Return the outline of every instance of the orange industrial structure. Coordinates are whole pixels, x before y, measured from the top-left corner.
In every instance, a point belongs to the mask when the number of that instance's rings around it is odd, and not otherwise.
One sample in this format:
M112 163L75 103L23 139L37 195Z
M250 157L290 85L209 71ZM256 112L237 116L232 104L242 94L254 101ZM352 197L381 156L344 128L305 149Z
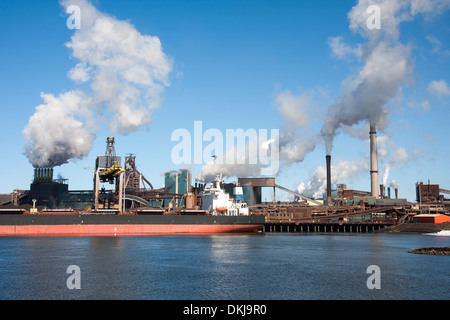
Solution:
M419 214L414 217L414 221L418 223L439 223L450 222L450 217L442 214Z

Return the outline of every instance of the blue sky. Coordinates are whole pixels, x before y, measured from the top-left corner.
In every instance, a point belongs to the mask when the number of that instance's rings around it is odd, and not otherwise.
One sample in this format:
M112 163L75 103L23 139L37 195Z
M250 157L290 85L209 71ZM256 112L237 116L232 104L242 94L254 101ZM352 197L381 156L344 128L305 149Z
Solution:
M104 154L106 136L115 135L117 155L136 154L139 169L156 188L164 184L163 171L181 168L171 160L171 151L177 143L171 140L172 131L183 127L193 133L194 121L202 120L203 129L216 128L224 132L229 128L279 129L283 131L288 120L280 110L280 95L285 94L297 101L294 105L307 121L295 128L297 144L308 144L319 136L330 106L352 86L352 82L360 78L366 62L356 51L364 49L372 36L350 29L352 8L366 9L368 1L109 1L97 0L90 2L98 11L116 21L126 21L141 34L159 38L165 58L172 64L167 76L167 83L159 93L158 108L151 111L151 122L125 135L111 130L109 125L115 115L93 113L88 120L97 123L91 150L84 156L55 168L55 173L67 178L72 190L92 188L92 170L97 154ZM381 32L388 33L390 47L407 48L407 70L392 98L384 106L389 124L378 133L380 150L379 169L381 183L386 164L391 163L388 180L399 183L400 196L415 201L414 182L428 180L450 189L448 135L447 127L450 113L450 6L448 1L438 1L431 10L423 0L421 8L398 1L404 8L390 16L389 6L382 1L371 1L380 4L382 20ZM33 175L33 167L24 154L26 140L23 131L39 105L43 104L42 92L56 96L78 89L89 92L91 82L79 83L67 75L80 62L66 45L77 31L67 28L65 8L57 1L0 1L0 71L2 120L1 125L2 146L0 192L9 193L15 188L28 189ZM359 190L369 190L367 121L363 120L354 126L337 130L332 149L333 167L340 172L338 182ZM302 159L281 166L276 183L295 190L303 183L303 191L320 173L316 167L324 166L326 150L322 139ZM392 20L396 21L397 37L387 31ZM190 166L195 176L202 166Z

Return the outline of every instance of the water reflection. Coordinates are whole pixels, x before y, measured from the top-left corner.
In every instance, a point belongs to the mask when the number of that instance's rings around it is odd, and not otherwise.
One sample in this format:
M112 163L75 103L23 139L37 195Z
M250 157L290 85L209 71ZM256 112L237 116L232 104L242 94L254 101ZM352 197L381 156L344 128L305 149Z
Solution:
M213 235L118 237L47 237L0 238L0 299L240 299L426 299L450 299L447 288L450 279L448 273L443 272L448 266L449 256L429 256L409 254L408 250L417 248L449 245L449 238L415 235L364 234L358 235L316 234L268 234L248 235ZM81 272L81 290L69 290L66 286L67 275L66 270L69 265L79 265ZM381 271L381 290L369 290L365 284L369 275L365 272L369 265L378 265Z

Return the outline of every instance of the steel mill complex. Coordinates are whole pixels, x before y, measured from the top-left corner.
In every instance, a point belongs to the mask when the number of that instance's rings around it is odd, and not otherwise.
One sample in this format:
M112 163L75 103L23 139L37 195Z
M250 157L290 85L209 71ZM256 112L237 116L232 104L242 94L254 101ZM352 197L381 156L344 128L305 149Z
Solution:
M361 191L347 188L345 184L338 184L332 189L332 158L330 154L326 154L326 190L322 198L314 199L279 185L273 177L240 178L234 183L226 183L219 173L211 183L191 183L192 178L189 170L185 169L165 173L165 183L163 188L155 189L152 184L137 168L135 154L127 154L123 159L115 154L115 137L107 137L105 154L96 158L92 190L70 190L67 179L54 179L54 168L34 168L34 177L29 190L14 190L11 194L0 194L0 235L135 235L177 233L269 232L372 232L420 222L448 226L450 201L444 197L450 192L436 184L416 182L416 202L412 203L400 197L398 188L392 188L378 183L377 145L376 128L370 127L370 191ZM293 201L285 202L276 201L276 190L291 193ZM262 188L271 188L273 192L273 202L262 202Z

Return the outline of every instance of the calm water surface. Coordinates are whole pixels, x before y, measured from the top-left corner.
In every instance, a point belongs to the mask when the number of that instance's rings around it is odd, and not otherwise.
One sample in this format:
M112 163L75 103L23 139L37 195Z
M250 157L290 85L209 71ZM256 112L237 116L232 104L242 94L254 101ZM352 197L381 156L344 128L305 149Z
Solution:
M245 300L358 299L450 299L450 256L411 255L408 250L426 247L450 246L450 238L424 235L352 234L248 234L244 235L202 235L111 237L0 237L0 299L171 299ZM377 265L381 272L381 289L368 290L366 283L369 276L366 269L371 265ZM80 289L68 290L66 282L71 275L67 273L67 267L74 264L80 268Z

